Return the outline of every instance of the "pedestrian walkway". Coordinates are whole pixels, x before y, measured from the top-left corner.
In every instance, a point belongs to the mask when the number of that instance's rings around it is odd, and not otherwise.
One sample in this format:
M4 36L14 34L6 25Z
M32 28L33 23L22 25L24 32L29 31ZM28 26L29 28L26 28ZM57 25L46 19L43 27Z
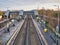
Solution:
M15 23L16 26L15 27L11 27L10 30L10 32L6 33L2 33L2 35L0 37L0 43L2 43L2 45L5 45L10 38L16 30L16 28L20 26L20 24L24 21L22 21Z

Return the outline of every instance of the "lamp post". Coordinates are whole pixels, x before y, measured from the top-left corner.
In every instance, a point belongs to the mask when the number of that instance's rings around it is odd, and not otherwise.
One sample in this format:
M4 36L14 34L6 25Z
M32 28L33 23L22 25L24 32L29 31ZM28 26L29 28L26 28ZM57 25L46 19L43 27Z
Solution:
M58 33L59 29L59 5L53 5L56 6L58 9L58 20L57 18L58 23L56 27L56 30Z

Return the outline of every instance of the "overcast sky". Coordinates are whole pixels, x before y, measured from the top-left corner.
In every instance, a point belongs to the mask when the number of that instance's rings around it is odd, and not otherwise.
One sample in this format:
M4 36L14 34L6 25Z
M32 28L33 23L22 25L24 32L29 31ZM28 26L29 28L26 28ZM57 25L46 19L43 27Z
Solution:
M23 10L21 9L26 10L39 9L43 7L45 7L45 9L54 9L58 8L52 5L59 5L60 7L60 0L0 0L0 10L5 10L9 9L10 10Z

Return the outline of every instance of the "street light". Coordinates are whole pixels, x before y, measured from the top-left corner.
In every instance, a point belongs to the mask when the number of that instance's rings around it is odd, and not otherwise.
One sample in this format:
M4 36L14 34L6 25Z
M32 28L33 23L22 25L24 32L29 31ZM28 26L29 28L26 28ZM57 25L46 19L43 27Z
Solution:
M59 5L53 5L56 6L58 9L58 23L56 27L56 30L59 31Z
M58 32L59 30L59 5L53 5L56 6L58 9L58 23L56 27L56 31ZM57 40L57 45L58 45L58 38ZM57 36L57 33L56 34Z

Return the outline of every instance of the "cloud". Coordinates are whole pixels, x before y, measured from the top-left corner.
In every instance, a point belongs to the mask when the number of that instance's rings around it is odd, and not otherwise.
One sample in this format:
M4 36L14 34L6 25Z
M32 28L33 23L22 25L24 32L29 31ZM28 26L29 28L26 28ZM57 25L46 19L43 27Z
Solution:
M0 9L4 9L8 7L11 9L16 8L22 9L23 8L24 9L26 8L31 9L29 8L33 9L31 8L37 8L38 4L39 6L42 5L41 7L46 5L48 6L51 5L51 6L55 4L60 4L60 0L0 0ZM46 4L50 4L48 5Z

